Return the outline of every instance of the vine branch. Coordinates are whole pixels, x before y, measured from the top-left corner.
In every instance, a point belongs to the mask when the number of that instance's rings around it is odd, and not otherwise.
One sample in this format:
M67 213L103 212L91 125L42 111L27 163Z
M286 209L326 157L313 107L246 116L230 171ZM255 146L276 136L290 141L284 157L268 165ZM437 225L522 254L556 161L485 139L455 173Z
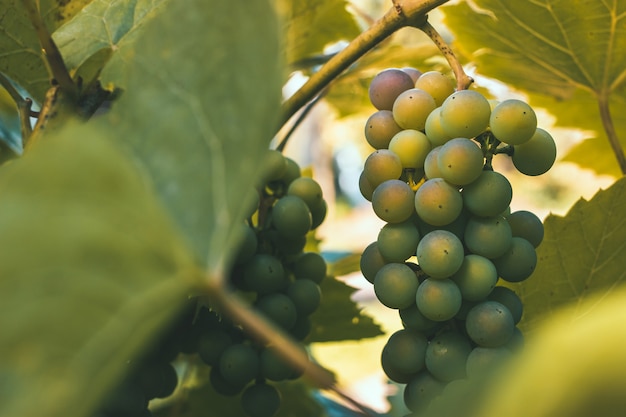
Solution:
M602 121L604 129L607 135L609 142L618 162L622 175L626 175L626 157L618 137L610 111L609 100L609 95L605 93L599 93L597 97L599 108L600 117Z
M344 49L331 58L320 70L313 74L301 88L283 103L281 119L279 123L280 128L301 108L312 99L335 78L357 60L386 38L401 28L409 26L420 27L426 20L426 14L433 9L449 1L450 0L395 0L393 5L382 18L376 21L373 25L358 36Z

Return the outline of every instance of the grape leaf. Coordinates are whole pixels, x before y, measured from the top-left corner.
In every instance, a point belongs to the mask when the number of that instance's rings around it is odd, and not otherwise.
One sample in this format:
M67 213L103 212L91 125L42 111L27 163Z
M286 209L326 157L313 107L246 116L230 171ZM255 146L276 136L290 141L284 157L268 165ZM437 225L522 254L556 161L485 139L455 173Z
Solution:
M456 46L475 61L479 72L510 84L516 88L557 98L569 109L580 108L587 113L573 125L585 128L593 124L599 138L606 140L606 135L598 123L597 102L609 100L612 95L618 96L626 78L626 57L622 52L626 46L626 6L625 2L578 0L573 2L540 0L528 0L512 2L501 0L474 0L474 4L484 11L474 12L468 1L444 8L445 22L457 39ZM597 169L603 165L591 157L582 160L583 150L575 150L573 156L568 158L586 167ZM613 118L626 110L626 103L622 100L611 100ZM621 144L626 147L624 124L620 122ZM616 172L616 165L614 161L610 166L610 172ZM603 149L610 149L606 144Z
M280 101L282 73L276 17L267 0L218 2L209 7L201 0L180 2L167 2L157 15L146 23L132 47L118 54L125 65L123 69L127 72L124 92L105 120L103 128L115 127L119 133L116 138L120 146L128 147L148 172L163 202L184 234L200 263L211 266L212 271L219 271L231 257L238 224L243 218L257 181L263 152L267 148L275 130Z
M545 220L545 239L538 248L538 264L536 270L528 280L513 286L523 300L524 305L523 328L531 331L543 320L551 315L556 308L567 303L575 303L579 308L572 320L576 320L589 313L593 306L582 302L593 294L600 294L607 296L626 279L626 221L624 217L626 210L626 178L622 178L607 189L599 192L589 201L581 200L574 204L565 217L550 215Z
M293 65L304 59L323 52L324 46L343 40L351 40L360 33L360 29L352 15L346 10L347 2L343 0L276 0L277 9L283 20L286 58L288 64Z
M0 417L26 416L83 417L91 413L106 390L122 376L128 362L173 316L202 277L196 270L188 249L150 187L134 165L94 128L70 127L59 137L48 137L25 156L0 169L0 193L4 202L0 205L0 273L0 347Z

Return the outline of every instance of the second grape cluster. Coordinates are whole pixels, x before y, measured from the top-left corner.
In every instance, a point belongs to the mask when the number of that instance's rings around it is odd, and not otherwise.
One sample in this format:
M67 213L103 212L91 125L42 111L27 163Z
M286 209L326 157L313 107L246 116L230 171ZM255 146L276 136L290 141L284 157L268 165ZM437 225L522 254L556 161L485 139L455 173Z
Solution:
M494 369L522 345L523 337L517 326L522 316L522 302L513 290L502 284L520 282L530 277L537 264L536 247L542 242L544 230L541 220L531 212L523 210L511 212L512 186L505 176L492 169L492 158L498 154L511 158L514 166L523 174L534 176L547 172L556 159L556 144L548 132L538 127L535 111L525 102L515 99L500 101L489 100L476 90L455 90L454 81L442 73L392 68L380 72L370 83L370 101L378 110L370 116L365 127L365 139L375 149L366 159L359 183L362 195L371 202L375 214L385 222L377 237L364 251L361 258L361 271L374 288L375 294L382 304L399 312L404 328L391 335L381 354L382 367L389 379L404 385L404 403L415 413L435 407L441 394Z

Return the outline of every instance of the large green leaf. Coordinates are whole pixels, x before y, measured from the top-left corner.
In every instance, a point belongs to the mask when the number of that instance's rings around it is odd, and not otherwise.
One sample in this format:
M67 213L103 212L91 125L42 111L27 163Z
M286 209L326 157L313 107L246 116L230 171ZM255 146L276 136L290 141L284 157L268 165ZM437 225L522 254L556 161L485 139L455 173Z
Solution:
M349 41L359 34L360 30L354 18L346 9L347 4L346 0L275 0L279 13L283 20L286 56L288 64L295 64L304 59L309 58L313 55L321 54L327 45L344 40Z
M197 273L188 250L145 179L129 161L94 129L73 127L64 131L63 136L48 138L22 158L3 167L0 173L0 246L0 329L0 417L26 416L83 417L89 414L105 392L124 372L127 361L139 352L172 317L202 276Z
M233 232L242 220L261 166L261 156L268 146L276 127L282 81L282 72L276 16L267 0L215 2L209 7L201 0L167 2L156 17L147 22L131 48L117 54L124 63L127 74L124 93L104 122L105 128L115 127L119 132L116 138L121 146L130 148L149 174L163 202L188 240L197 258L219 274L232 253Z
M626 179L621 179L608 189L597 193L590 201L580 200L572 207L565 217L550 215L545 219L545 239L538 248L538 266L530 278L514 287L521 297L525 308L523 321L525 329L532 330L542 321L551 315L556 308L567 303L576 303L580 308L572 318L573 321L589 313L590 304L582 304L592 294L601 294L607 296L620 284L626 280L626 221L624 215L626 211Z
M587 129L592 125L601 139L607 139L599 123L598 105L589 103L600 100L608 101L611 95L619 95L626 79L626 57L622 52L626 47L626 3L617 1L578 0L574 1L526 0L513 2L504 0L474 0L474 4L488 12L484 13L473 11L468 2L442 8L446 17L445 22L456 36L456 46L475 61L480 73L503 81L524 90L558 98L567 109L583 109L585 114L572 125ZM567 158L584 166L596 169L601 173L618 172L616 162L612 162L607 170L606 166L592 157L582 158L584 152L575 149L574 154ZM624 100L612 100L612 110L615 119L626 110ZM626 146L626 126L621 122L617 131L621 138L622 146ZM608 151L610 147L606 143L601 149Z

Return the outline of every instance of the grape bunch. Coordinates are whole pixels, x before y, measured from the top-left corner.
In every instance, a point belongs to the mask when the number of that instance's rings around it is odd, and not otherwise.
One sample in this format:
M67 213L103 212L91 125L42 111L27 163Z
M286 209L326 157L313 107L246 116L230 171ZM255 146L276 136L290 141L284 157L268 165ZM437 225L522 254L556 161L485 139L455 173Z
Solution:
M372 285L378 300L387 307L398 310L404 328L390 336L381 354L382 368L390 380L404 385L404 402L413 413L423 412L438 402L432 400L470 380L482 377L523 345L523 337L517 326L522 316L522 303L516 293L504 284L521 282L531 275L537 264L536 247L542 242L544 231L541 219L527 210L511 212L512 186L505 176L493 170L492 158L497 155L509 156L516 169L529 176L541 175L549 170L556 158L556 144L548 132L538 127L536 114L527 103L515 99L494 101L473 90L456 90L453 80L441 73L392 68L378 73L369 86L370 101L376 109L365 124L365 139L375 150L366 158L359 182L362 195L371 202L375 214L386 223L379 232L376 240L366 247L361 256L361 272Z
M247 214L248 218L242 226L243 239L236 253L228 284L270 320L299 341L303 341L311 331L310 315L320 306L322 293L319 285L326 276L328 265L319 253L305 250L308 232L318 227L326 216L327 204L323 197L320 185L311 178L301 175L301 170L296 162L271 149L265 157L265 169ZM216 393L229 397L240 396L243 415L251 417L272 417L278 410L281 403L280 391L271 383L296 379L302 374L302 370L295 369L285 361L273 346L261 344L249 337L245 329L221 315L204 302L195 297L187 300L184 310L169 329L154 342L151 351L138 361L129 362L127 377L105 400L93 417L150 417L149 403L151 399L168 397L175 391L179 379L174 365L180 354L195 357L200 364L210 367L208 372L210 385Z

